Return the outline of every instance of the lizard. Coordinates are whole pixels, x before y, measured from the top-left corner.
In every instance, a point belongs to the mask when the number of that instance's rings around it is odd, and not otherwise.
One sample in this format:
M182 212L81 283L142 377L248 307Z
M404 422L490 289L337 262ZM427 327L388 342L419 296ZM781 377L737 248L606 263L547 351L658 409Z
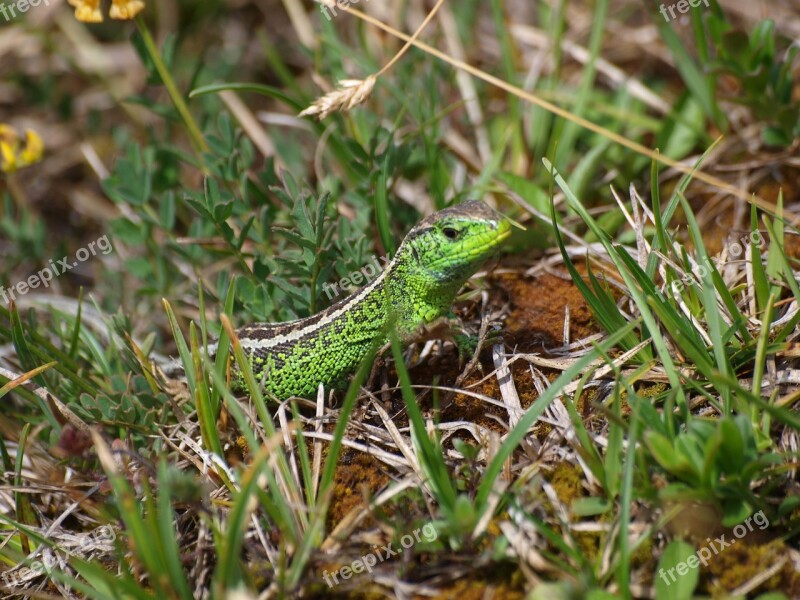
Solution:
M482 201L472 200L436 212L423 219L409 231L394 256L376 279L315 315L282 323L256 323L243 326L236 333L257 382L271 395L280 400L295 396L308 397L316 394L319 384L333 388L341 388L373 346L386 344L392 322L402 342L409 341L419 329L445 317L461 287L498 248L510 233L510 221ZM247 391L241 371L234 366L230 387L237 392ZM217 348L213 344L208 350L213 361Z

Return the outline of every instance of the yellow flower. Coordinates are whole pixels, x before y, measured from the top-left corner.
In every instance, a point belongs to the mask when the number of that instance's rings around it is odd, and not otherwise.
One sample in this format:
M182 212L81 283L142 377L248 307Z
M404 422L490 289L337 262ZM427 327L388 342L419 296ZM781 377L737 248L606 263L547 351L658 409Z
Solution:
M69 4L75 7L75 18L80 22L98 23L103 21L103 17L100 8L100 0L68 0Z
M0 172L13 173L18 169L40 161L44 152L44 146L40 136L32 130L26 130L24 147L21 145L18 133L10 126L0 123Z
M42 139L35 131L28 129L26 132L26 144L24 149L20 154L20 158L21 166L25 166L33 164L41 160L44 152L44 147Z
M2 156L2 162L0 162L0 169L4 172L14 172L16 169L16 157L11 146L6 141L0 141L0 153Z
M75 7L75 16L78 21L93 23L98 23L103 21L103 15L100 9L100 0L68 0L69 4ZM110 11L111 19L128 20L132 19L145 8L145 4L143 0L112 0L112 5Z
M142 0L112 0L112 5L110 11L110 17L113 19L127 20L132 19L140 12L144 9L145 5Z
M17 161L16 152L19 145L19 140L17 132L9 126L4 124L0 124L0 160L0 169L4 172L14 172L17 168Z

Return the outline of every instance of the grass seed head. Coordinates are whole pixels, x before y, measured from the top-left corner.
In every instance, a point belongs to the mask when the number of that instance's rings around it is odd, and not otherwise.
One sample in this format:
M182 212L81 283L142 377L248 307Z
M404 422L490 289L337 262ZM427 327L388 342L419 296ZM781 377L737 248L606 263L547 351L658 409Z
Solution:
M363 80L352 79L340 80L337 89L321 97L300 113L299 116L317 116L320 121L334 112L340 111L345 112L364 102L370 95L377 80L373 74Z

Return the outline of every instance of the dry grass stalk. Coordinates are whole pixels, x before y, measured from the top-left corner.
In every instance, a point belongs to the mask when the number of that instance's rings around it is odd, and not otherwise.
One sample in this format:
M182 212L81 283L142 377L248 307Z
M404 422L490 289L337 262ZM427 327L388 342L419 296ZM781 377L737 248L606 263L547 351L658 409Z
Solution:
M363 80L354 79L340 80L337 89L319 98L307 108L298 114L301 116L312 116L317 115L320 120L337 111L346 112L364 102L372 92L376 81L376 75L371 75Z

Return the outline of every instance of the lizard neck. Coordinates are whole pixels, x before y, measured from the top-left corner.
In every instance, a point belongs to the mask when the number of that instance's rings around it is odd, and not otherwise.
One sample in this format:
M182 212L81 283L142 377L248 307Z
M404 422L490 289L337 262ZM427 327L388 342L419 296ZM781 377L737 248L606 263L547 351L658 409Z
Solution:
M457 277L445 279L437 278L422 263L415 253L401 246L396 256L387 268L387 274L385 282L385 294L388 300L398 333L403 338L410 338L421 325L430 323L447 313L457 293L467 277Z

